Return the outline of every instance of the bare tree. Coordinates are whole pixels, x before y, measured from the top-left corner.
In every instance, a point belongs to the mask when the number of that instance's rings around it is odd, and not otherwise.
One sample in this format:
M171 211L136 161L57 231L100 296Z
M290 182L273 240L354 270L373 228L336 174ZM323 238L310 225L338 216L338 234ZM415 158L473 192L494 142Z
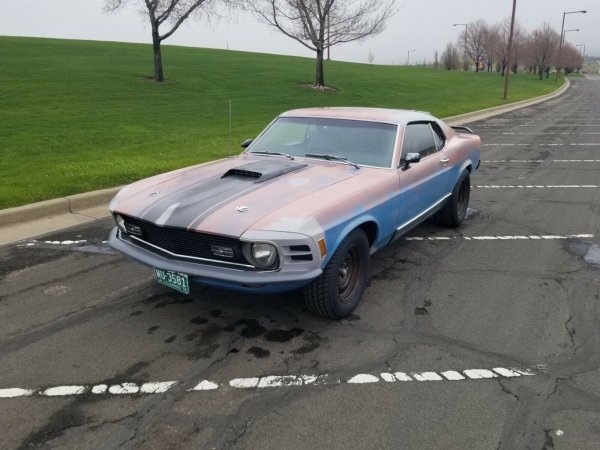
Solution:
M528 38L528 34L525 28L522 27L519 23L515 21L513 33L513 53L511 56L511 64L513 73L516 74L519 66L520 57L524 49L525 43Z
M566 74L572 73L574 71L582 68L583 64L583 58L579 50L575 46L567 42L563 42L563 48L561 54L561 64Z
M347 0L343 1L327 0L247 0L248 8L259 15L262 20L316 53L316 66L315 87L321 88L325 87L323 64L323 56L326 49L339 44L361 40L379 33L383 30L387 19L395 13L393 7L394 1L368 0Z
M375 57L374 53L370 50L369 51L368 56L368 60L370 64L373 64Z
M456 48L452 43L448 43L445 50L441 55L441 64L445 69L450 70L455 70L459 68L460 62L460 56Z
M438 54L438 50L436 49L434 54L434 58L433 67L435 69L439 69L440 66Z
M530 62L538 68L539 79L542 79L544 71L548 74L551 63L557 54L560 40L560 35L549 24L545 23L541 27L533 31L530 35L526 45L528 58Z
M510 32L511 17L505 19L498 24L489 28L493 30L493 43L491 44L491 48L495 61L497 61L500 67L501 76L504 76L508 57L508 43ZM524 32L521 26L515 21L513 33L512 53L510 59L512 61L511 66L518 65L517 58L517 54L520 47L524 36ZM492 32L490 30L487 35L490 36Z
M466 48L469 58L474 61L476 70L478 72L485 53L485 46L487 30L487 26L484 20L479 19L479 20L469 23L467 28L469 33L465 30L462 31L457 41L460 46L465 40L465 33L467 34L466 39Z
M486 61L487 73L492 71L493 62L498 61L498 50L501 46L501 42L500 25L491 25L486 28L485 34L484 47L484 54Z
M212 0L131 0L135 3L139 5L141 12L148 16L150 22L153 46L154 62L154 80L158 82L164 82L161 49L161 43L175 32L185 20L189 18L193 13L198 13L199 9L202 5L212 3ZM105 5L104 10L107 12L113 12L118 10L130 2L130 0L105 0ZM167 23L167 30L161 33L160 28Z

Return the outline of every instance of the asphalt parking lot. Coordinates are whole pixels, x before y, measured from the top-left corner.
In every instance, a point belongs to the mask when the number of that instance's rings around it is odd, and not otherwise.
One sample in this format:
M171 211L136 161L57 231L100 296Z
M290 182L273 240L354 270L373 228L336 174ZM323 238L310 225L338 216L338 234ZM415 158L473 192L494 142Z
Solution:
M153 272L111 251L105 242L113 221L107 220L0 247L0 448L294 448L598 449L600 441L600 80L577 79L566 93L557 99L470 124L483 139L482 166L474 178L469 215L462 227L451 231L428 222L373 257L370 286L356 312L347 320L329 321L306 312L301 295L253 296L197 286L189 298L154 283Z

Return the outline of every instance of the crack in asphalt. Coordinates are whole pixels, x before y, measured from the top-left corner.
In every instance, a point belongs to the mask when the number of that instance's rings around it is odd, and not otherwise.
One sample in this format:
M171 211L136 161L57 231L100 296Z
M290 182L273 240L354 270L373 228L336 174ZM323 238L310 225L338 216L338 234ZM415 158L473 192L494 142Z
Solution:
M497 380L503 392L504 392L509 395L514 397L515 398L517 402L521 400L520 399L518 395L506 387L502 379L498 378Z

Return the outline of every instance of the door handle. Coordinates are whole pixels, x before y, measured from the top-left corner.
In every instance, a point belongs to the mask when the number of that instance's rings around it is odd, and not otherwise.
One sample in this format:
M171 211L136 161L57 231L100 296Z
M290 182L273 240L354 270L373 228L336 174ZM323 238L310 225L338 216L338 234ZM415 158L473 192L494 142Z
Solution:
M441 161L440 162L444 164L448 163L451 160L448 158L443 158L439 160Z

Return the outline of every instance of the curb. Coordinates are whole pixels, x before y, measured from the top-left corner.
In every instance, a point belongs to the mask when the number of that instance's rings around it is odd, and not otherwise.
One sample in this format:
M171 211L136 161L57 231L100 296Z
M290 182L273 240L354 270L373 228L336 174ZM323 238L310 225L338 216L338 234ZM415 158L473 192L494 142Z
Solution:
M35 203L7 209L0 210L0 227L52 216L70 213L75 214L85 209L96 207L106 204L115 196L122 186L84 193L74 195Z
M570 81L566 77L562 86L553 92L545 95L508 104L484 109L459 115L449 117L441 119L449 125L456 125L473 122L504 113L543 102L557 97L563 94L570 86Z
M0 227L67 213L75 214L80 211L89 208L98 207L109 202L123 186L94 191L35 203L17 207L0 210ZM564 84L554 92L542 96L513 103L449 117L441 119L449 125L457 125L472 122L549 100L557 97L566 91L571 84L566 77Z

